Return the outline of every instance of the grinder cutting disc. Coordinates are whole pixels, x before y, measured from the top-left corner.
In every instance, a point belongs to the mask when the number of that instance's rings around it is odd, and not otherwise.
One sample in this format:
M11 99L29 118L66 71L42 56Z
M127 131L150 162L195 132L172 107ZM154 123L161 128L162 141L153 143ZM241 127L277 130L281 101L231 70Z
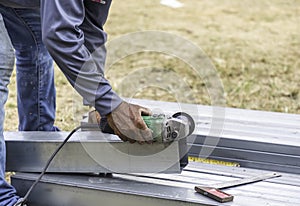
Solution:
M188 124L189 128L189 132L187 136L189 136L194 132L195 128L195 123L193 118L188 114L184 112L178 112L174 114L173 115L172 117L177 119L181 119L183 121Z
M181 120L188 124L189 128L189 132L187 136L191 135L194 131L195 127L195 123L192 117L188 114L184 112L178 112L173 115L171 116L174 118L180 119Z

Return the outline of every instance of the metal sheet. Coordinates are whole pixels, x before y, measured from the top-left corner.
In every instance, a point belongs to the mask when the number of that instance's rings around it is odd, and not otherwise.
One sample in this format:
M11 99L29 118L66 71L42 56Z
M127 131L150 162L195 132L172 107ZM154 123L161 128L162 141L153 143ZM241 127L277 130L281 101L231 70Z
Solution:
M268 152L251 150L241 149L232 148L216 146L215 147L203 145L193 145L189 152L192 154L197 154L202 149L212 150L213 151L211 155L212 156L224 157L239 160L237 159L253 161L258 161L262 163L264 162L274 164L287 165L300 167L300 156L291 155L287 155L276 153L272 153Z
M141 145L137 143L133 144L121 142L118 137L114 135L105 134L98 132L77 132L58 154L50 165L49 172L86 173L114 172L123 173L141 173L148 172L180 173L183 166L185 166L186 160L184 157L186 153L186 143L176 141L167 146L159 143ZM7 171L32 172L40 172L44 166L46 162L53 152L69 133L63 132L10 132L5 134L5 138L7 147Z
M226 167L219 165L205 164L201 164L194 162L190 162L187 167L185 167L184 171L181 175L180 173L181 179L183 179L183 177L188 179L187 181L194 181L200 184L203 182L197 182L199 178L208 175L208 176L213 175L215 175L215 179L218 183L222 178L227 177L240 178L244 178L251 174L252 176L265 174L267 170L260 169L256 169L235 167ZM300 179L299 177L300 175L281 172L280 173L282 176L279 178L277 178L265 180L265 182L295 186L300 188ZM171 174L166 174L166 176L174 176L174 177L178 176L178 174L170 175ZM162 174L158 176L163 176ZM192 178L192 180L188 180L191 178Z
M212 170L210 165L206 165L194 163L186 168L190 171L183 171L182 174L172 175L165 174L145 175L121 175L117 174L112 178L104 178L92 175L47 175L35 191L30 197L30 203L35 206L46 205L45 202L49 199L48 205L55 206L70 205L87 205L91 206L100 204L107 205L142 205L152 206L167 205L188 205L218 205L220 204L194 192L193 187L199 183L209 185L222 182L236 180L239 176L248 177L254 174L266 173L266 171L256 170L250 170L243 168L232 168L217 166L216 171ZM221 204L228 206L254 206L252 205L292 206L300 204L300 187L288 184L292 181L289 175L283 174L283 176L278 178L224 190L226 192L234 195L235 197L233 202ZM23 195L37 175L20 173L12 178L12 183L17 189L20 195ZM296 175L292 177L300 177Z
M117 176L113 178L102 178L95 176L52 175L46 175L29 198L29 204L32 206L67 206L71 205L82 206L96 206L103 205L138 206L142 204L144 206L199 206L203 205L216 206L216 203L196 194L193 189L180 188L169 186L158 185L129 180ZM25 173L15 175L12 179L12 183L17 190L19 195L24 195L26 191L30 186L37 175Z
M300 156L300 153L299 146L292 145L286 144L276 144L267 142L255 141L251 141L240 139L234 139L221 137L208 137L212 140L213 139L218 139L218 143L217 146L228 148L247 150L262 152L276 153L279 155L291 155ZM188 144L191 144L197 146L197 145L216 146L210 142L215 142L211 141L205 141L207 137L205 137L201 135L192 135L192 136L188 138Z
M148 100L134 99L129 99L128 101L148 107L168 113L172 113L183 110L193 116L197 127L195 130L194 135L201 135L210 137L215 129L221 129L223 130L219 137L235 139L240 139L259 142L274 143L300 146L300 114L291 114L272 112L248 110L243 109L223 108L225 112L224 115L216 116L213 112L216 107L192 104L188 104L172 102L164 102ZM212 119L225 121L222 128L212 128Z
M263 111L232 108L224 108L226 111L226 117L225 115L226 122L233 122L240 123L245 125L249 125L253 124L260 125L264 127L264 128L269 126L274 127L288 128L295 129L300 129L299 120L300 122L300 114L293 114L274 112ZM164 102L151 100L141 99L126 99L133 103L142 105L147 107L159 109L162 111L172 113L179 111L183 109L188 113L192 115L197 116L196 120L206 118L207 120L211 119L212 115L213 107L204 105L190 104L174 102Z

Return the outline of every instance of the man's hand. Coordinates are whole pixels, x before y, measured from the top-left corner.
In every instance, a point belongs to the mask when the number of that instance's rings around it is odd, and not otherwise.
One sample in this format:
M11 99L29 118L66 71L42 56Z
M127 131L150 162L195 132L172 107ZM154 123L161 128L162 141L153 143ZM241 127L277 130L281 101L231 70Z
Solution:
M141 115L151 115L151 111L149 109L136 105L125 102L122 102L118 107L107 116L107 120L109 125L113 129L115 134L119 136L123 141L130 141L131 143L138 142L142 144L143 142L151 143L153 139L151 130L147 126L143 120Z

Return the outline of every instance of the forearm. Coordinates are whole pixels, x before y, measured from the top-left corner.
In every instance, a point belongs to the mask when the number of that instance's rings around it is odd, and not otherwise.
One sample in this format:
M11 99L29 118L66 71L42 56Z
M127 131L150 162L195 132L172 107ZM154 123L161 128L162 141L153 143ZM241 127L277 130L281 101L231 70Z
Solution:
M85 25L86 20L84 14L86 13L84 4L82 1L46 0L42 0L41 9L42 18L43 40L53 58L56 62L67 78L72 85L88 103L94 106L101 115L106 115L116 108L122 101L118 95L113 91L110 84L104 77L103 64L99 63L99 59L94 59L91 54L85 43L87 40L85 34L94 33L98 38L96 42L93 38L94 44L105 46L106 34L98 25L91 27L92 31L82 30L87 28ZM100 51L105 58L105 48L100 48L96 51Z

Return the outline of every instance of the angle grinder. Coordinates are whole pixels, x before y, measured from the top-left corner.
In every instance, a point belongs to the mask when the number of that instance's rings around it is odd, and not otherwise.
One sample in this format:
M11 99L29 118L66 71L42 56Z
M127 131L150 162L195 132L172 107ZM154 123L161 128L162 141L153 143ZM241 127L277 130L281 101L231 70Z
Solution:
M142 116L143 119L147 126L152 132L153 141L161 143L168 143L178 139L184 138L192 134L195 128L195 124L193 118L189 114L182 112L178 112L172 115L158 114L154 114L150 116ZM113 129L109 125L106 117L100 117L99 113L95 111L91 111L88 115L88 122L82 121L81 126L81 130L84 131L99 130L99 126L102 132L107 133L114 134Z
M168 116L164 114L154 114L151 116L143 116L143 119L146 124L150 130L152 130L153 137L153 141L155 142L164 143L168 143L187 137L192 134L195 128L195 124L193 119L189 114L182 112L178 112L170 116Z

